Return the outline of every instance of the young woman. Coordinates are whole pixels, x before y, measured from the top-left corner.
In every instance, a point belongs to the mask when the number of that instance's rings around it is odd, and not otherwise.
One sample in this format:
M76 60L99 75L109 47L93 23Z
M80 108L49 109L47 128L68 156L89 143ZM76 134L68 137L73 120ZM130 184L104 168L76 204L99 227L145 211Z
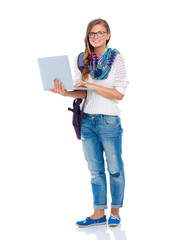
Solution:
M68 96L76 98L86 98L86 102L81 127L81 136L83 149L85 158L88 164L88 168L91 174L91 181L94 205L94 212L91 216L86 218L85 220L76 222L76 224L80 227L92 226L106 223L105 209L107 208L107 190L104 157L105 152L107 167L110 178L110 188L112 200L111 207L111 213L108 222L108 226L116 226L120 224L119 207L120 209L123 205L125 180L124 171L124 165L121 157L122 149L122 134L123 130L121 126L121 121L118 115L120 111L118 107L118 101L123 99L128 82L123 58L121 54L115 49L108 48L107 45L110 39L111 35L110 29L108 24L105 20L99 19L95 19L88 24L85 39L85 44L84 61L85 65L83 73L80 72L77 65L77 57L75 61L75 86L77 87L84 86L97 89L85 91L81 90L70 92L66 91L60 79L55 80L54 85L54 89L50 89L55 93L58 93L64 96Z

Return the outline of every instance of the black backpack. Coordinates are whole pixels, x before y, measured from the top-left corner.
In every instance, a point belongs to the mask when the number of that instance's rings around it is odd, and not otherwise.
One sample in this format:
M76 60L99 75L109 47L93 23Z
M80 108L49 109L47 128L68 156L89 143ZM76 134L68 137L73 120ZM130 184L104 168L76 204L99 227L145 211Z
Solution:
M73 102L73 108L68 108L68 110L73 112L73 114L72 123L75 130L76 135L78 139L81 139L81 125L83 114L84 109L86 100L86 97L84 100L82 107L82 109L80 109L80 104L82 103L83 99L76 98ZM78 55L77 63L78 67L81 72L82 73L84 69L84 63L83 59L84 55L84 52L83 52Z

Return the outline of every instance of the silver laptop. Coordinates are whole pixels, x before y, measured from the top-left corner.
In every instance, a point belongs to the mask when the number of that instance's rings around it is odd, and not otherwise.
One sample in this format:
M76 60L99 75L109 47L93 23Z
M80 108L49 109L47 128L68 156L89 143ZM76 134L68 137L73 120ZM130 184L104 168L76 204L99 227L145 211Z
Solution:
M92 90L97 88L86 88L80 87L76 88L73 83L73 80L70 67L69 60L67 55L62 55L64 56L57 56L51 57L39 58L37 59L38 61L43 87L44 90L53 89L54 87L54 79L56 78L60 78L64 85L64 88L67 90Z

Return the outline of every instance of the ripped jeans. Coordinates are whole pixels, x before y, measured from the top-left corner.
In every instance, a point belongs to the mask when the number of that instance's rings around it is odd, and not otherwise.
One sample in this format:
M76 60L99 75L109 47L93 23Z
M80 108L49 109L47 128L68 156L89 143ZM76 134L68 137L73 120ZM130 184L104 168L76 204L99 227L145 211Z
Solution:
M121 121L119 116L100 115L94 115L83 113L83 117L81 127L81 137L85 159L86 159L88 164L88 168L91 174L91 181L93 197L93 205L95 210L103 209L107 209L107 188L105 168L104 157L104 153L105 153L107 165L107 169L109 173L110 181L110 189L112 201L111 204L111 208L119 208L123 206L124 192L125 182L124 169L124 165L121 157L122 149L122 134L123 130L121 126Z

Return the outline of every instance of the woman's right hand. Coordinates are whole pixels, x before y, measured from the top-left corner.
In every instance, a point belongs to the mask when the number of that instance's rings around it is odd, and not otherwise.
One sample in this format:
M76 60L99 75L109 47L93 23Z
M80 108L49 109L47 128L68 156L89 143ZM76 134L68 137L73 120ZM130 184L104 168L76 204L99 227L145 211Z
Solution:
M54 81L54 89L48 89L52 92L57 93L63 96L67 96L68 93L67 90L64 89L64 85L61 81L60 79L56 78Z

